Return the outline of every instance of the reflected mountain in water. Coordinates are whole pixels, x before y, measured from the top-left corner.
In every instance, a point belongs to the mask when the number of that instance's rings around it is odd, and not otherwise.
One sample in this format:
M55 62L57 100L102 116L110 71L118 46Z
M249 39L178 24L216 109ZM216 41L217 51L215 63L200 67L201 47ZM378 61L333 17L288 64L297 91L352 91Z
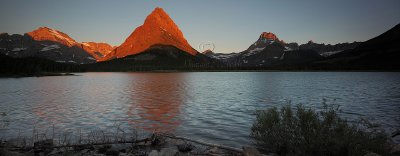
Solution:
M139 74L136 80L137 82L132 86L132 90L138 91L131 96L132 102L127 112L128 116L139 120L129 120L130 124L149 131L168 132L174 131L181 123L180 115L181 107L186 101L186 88L181 84L185 82L185 75L183 74L159 73L161 74Z

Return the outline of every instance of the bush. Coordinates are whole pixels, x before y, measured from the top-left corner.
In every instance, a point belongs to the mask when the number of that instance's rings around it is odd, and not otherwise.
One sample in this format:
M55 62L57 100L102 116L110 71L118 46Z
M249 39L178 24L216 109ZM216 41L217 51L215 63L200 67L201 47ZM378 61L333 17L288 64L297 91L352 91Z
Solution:
M365 120L351 124L337 115L340 107L332 105L326 105L324 101L324 109L319 112L312 109L306 108L302 105L297 105L296 109L292 109L290 105L285 106L280 109L272 108L265 111L258 111L256 114L256 120L252 127L251 135L259 149L266 152L273 152L282 155L363 155L370 152L386 155L390 152L390 147L387 142L388 138L386 134Z

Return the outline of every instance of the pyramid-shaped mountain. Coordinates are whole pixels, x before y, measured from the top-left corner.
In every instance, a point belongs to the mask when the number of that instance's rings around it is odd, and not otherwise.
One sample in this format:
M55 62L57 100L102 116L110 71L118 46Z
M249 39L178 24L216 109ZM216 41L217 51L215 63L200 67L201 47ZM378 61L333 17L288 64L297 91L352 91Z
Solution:
M145 20L144 24L136 28L132 34L125 40L125 42L115 49L110 54L106 56L104 60L126 57L126 56L141 53L155 45L165 45L177 47L179 49L192 55L196 55L198 52L192 48L184 37L182 32L174 22L165 11L161 8L157 7Z

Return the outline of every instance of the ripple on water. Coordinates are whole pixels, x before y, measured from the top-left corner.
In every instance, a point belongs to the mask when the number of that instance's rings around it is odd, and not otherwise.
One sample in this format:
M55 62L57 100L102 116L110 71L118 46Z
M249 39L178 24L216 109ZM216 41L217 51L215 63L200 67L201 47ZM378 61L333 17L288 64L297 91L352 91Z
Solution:
M400 73L334 72L269 72L207 73L84 73L74 77L52 77L9 79L0 79L0 110L7 112L7 118L11 121L6 130L1 131L2 135L9 136L16 136L15 129L28 136L32 134L33 127L39 130L48 131L52 124L61 131L74 131L81 130L85 132L112 129L116 123L121 122L123 127L127 128L131 127L151 131L155 129L159 131L171 132L210 142L238 147L244 144L251 144L250 129L255 117L255 111L288 104L290 100L292 104L302 103L308 107L321 110L322 99L327 99L329 103L340 104L342 110L341 115L350 120L355 120L360 117L367 117L380 124L389 131L400 128Z

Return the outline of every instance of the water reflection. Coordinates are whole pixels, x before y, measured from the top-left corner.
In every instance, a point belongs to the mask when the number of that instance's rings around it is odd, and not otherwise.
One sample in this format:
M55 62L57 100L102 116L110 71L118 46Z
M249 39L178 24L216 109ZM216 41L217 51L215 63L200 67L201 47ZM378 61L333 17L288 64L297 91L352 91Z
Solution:
M129 120L131 124L136 127L150 131L167 132L173 132L181 124L180 113L181 105L185 103L186 99L186 89L183 84L185 84L185 74L157 73L151 74L145 73L147 74L140 74L136 75L131 90L135 92L131 96L131 104L127 113L130 118L135 120Z

